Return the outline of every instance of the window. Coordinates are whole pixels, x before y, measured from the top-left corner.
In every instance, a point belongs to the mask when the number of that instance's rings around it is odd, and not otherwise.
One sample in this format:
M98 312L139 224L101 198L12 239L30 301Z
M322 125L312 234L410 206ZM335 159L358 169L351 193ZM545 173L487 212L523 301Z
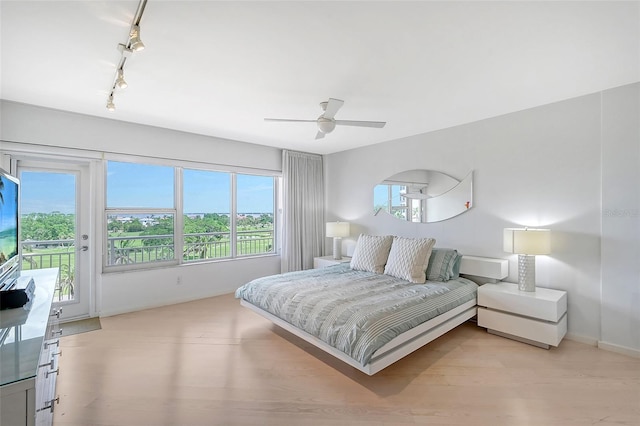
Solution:
M183 174L183 222L184 244L183 261L187 262L205 259L232 257L231 240L231 173L184 169Z
M134 264L138 265L159 262L176 261L174 228L176 212L174 205L174 167L108 161L107 165L106 194L106 225L107 229L106 266Z
M274 231L275 178L271 177L238 174L236 178L237 209L236 218L236 246L238 255L250 255L268 253L274 253Z
M189 263L207 260L242 257L275 253L275 214L277 177L144 164L108 161L106 181L106 217L107 239L105 268L112 269L134 268L160 262Z

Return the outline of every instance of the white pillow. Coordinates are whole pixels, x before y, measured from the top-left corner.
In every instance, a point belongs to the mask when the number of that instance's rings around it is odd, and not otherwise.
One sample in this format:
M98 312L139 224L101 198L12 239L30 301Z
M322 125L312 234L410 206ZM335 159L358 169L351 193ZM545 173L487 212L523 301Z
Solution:
M373 272L378 274L382 274L386 263L393 240L393 236L376 236L361 234L358 239L356 246L354 250L350 264L351 269Z
M426 280L426 271L431 253L436 240L432 238L416 239L400 237L394 237L393 241L386 265L384 270L384 274L407 280L413 283L424 283Z

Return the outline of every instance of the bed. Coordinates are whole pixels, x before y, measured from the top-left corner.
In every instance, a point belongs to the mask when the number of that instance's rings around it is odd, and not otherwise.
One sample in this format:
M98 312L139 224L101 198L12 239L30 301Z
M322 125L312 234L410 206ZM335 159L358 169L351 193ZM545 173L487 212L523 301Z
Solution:
M344 263L323 268L287 273L255 279L240 287L235 293L241 304L286 330L363 372L372 375L475 316L477 283L500 280L507 275L507 260L458 255L454 249L432 249L436 240L418 239L405 239L399 244L398 237L384 236L386 243L362 255L366 245L360 235L351 263ZM380 237L364 236L371 241L380 243ZM399 259L395 244L402 249Z

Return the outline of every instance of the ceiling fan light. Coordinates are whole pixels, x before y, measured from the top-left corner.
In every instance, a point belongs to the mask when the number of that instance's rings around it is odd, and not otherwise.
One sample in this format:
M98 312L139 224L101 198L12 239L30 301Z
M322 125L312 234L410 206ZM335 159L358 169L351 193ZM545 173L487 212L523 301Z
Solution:
M335 129L335 124L334 120L328 119L321 116L318 120L317 123L319 130L323 133L327 134L331 132Z

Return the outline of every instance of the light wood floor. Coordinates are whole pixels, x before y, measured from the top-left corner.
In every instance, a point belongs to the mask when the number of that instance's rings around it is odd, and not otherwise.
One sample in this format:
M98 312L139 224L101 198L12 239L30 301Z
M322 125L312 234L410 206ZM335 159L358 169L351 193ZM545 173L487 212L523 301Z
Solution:
M640 360L566 340L557 348L545 350L492 335L470 322L461 326L372 377L367 376L319 351L243 307L230 295L101 319L102 330L63 337L57 392L61 399L54 416L54 426L75 425L397 425L413 424L454 425L640 425Z

